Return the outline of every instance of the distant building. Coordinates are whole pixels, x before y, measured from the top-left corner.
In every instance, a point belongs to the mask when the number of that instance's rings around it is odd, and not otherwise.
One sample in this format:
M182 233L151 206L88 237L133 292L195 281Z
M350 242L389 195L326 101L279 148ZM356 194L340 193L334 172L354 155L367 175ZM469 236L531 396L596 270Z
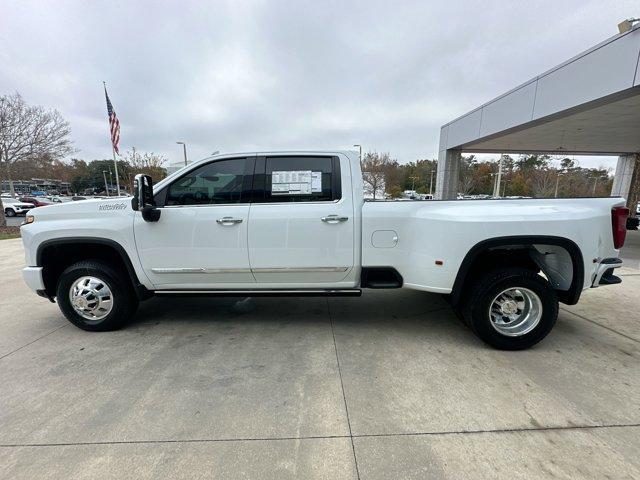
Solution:
M70 183L55 179L32 178L28 180L13 180L14 191L19 195L67 194L71 193L70 188ZM10 190L9 180L2 180L0 187L1 192L9 192Z
M184 161L178 161L180 162L176 162L169 164L166 168L167 176L168 176L174 173L184 167L185 165ZM186 163L190 165L191 162Z

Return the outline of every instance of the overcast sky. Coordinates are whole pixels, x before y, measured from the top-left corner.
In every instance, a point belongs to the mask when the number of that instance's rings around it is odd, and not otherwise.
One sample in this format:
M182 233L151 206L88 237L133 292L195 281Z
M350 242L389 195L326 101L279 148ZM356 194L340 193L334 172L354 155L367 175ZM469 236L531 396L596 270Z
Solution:
M218 150L225 152L267 149L348 148L358 142L367 150L388 151L402 162L437 157L439 126L616 33L619 20L640 15L638 0L474 1L268 1L44 1L3 0L0 9L0 95L19 91L28 102L58 109L70 122L79 159L110 158L111 153L102 80L106 81L112 101L121 122L121 151L133 147L163 154L172 162L182 158L178 139L187 142L189 156L196 160ZM614 158L579 159L582 166L615 166Z

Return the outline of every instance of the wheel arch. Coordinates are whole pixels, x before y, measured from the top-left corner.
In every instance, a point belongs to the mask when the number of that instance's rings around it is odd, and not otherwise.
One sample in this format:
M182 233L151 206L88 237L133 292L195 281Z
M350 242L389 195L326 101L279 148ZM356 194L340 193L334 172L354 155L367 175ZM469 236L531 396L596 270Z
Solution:
M469 280L474 268L483 257L495 251L506 251L507 247L519 249L524 251L534 248L534 245L551 245L565 249L571 259L572 267L572 277L570 287L566 290L557 290L558 298L563 303L572 305L578 302L584 283L584 260L580 249L576 243L569 239L564 237L535 235L531 236L507 236L490 238L477 243L467 252L458 270L451 294L452 304L457 305L461 301L466 282ZM529 258L530 262L535 262L534 258Z
M64 269L73 263L78 261L91 259L115 261L117 266L126 274L137 296L141 300L149 296L149 292L139 280L131 259L123 246L114 240L91 237L68 237L43 241L38 247L36 253L36 266L43 267L43 278L45 285L45 293L51 299L55 294L55 283ZM51 256L54 260L47 260Z

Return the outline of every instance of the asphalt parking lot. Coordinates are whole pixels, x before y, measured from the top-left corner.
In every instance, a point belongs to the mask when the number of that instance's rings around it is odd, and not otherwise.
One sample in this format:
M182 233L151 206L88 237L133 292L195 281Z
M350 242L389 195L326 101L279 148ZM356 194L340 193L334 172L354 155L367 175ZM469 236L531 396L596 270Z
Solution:
M68 324L55 305L32 294L23 283L19 271L24 262L20 239L0 241L0 250L0 478L120 479L183 478L363 479L488 478L640 478L640 270L624 268L622 285L589 290L577 307L562 306L558 326L544 342L525 352L502 352L488 349L458 322L440 296L408 291L369 291L361 298L253 299L238 303L228 299L153 299L141 305L134 324L116 333L87 333Z

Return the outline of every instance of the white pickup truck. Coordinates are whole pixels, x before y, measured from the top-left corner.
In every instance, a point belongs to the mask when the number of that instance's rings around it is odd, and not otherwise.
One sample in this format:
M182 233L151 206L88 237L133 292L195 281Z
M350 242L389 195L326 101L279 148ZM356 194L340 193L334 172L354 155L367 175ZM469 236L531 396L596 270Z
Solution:
M31 210L21 230L28 265L23 271L26 284L40 295L56 302L70 322L85 330L102 331L120 328L135 312L139 302L154 295L303 296L360 296L363 289L402 288L446 294L459 317L485 342L500 349L524 349L547 336L558 316L558 302L575 305L584 289L621 282L612 272L623 263L617 256L625 238L628 212L621 198L365 202L359 158L353 151L247 153L215 156L192 164L152 186L149 176L137 176L134 197L73 202Z

